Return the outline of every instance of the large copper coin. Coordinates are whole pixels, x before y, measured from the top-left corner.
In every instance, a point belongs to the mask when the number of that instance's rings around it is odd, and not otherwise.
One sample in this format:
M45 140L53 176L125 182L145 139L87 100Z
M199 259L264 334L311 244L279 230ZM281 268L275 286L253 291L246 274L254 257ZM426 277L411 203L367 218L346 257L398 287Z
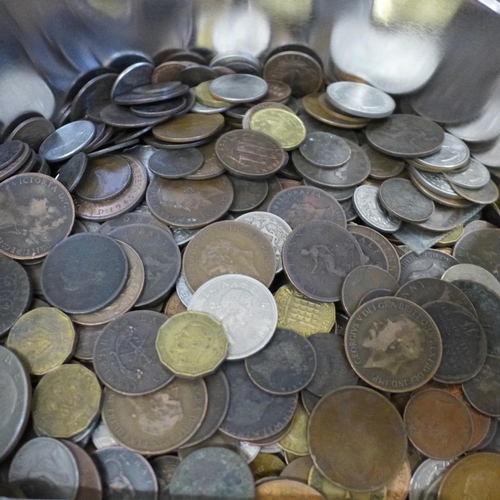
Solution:
M257 486L255 500L275 500L279 499L286 500L290 500L295 498L303 500L322 500L326 499L323 495L313 488L301 482L290 479L274 479L262 483Z
M207 407L207 392L205 384L202 379L190 381L179 379L175 379L170 385L151 394L133 397L121 395L108 389L104 390L104 399L102 413L104 421L114 438L125 447L142 454L153 455L165 454L181 446L191 438L202 423Z
M274 251L270 242L258 229L242 222L232 221L223 221L208 226L199 232L189 243L184 253L183 260L183 266L186 280L189 287L194 291L210 279L227 274L241 274L255 278L267 286L271 284L275 276L276 262Z
M348 490L375 490L384 486L398 474L406 458L407 440L404 423L395 407L383 396L370 389L358 387L347 387L335 391L321 399L314 409L310 417L308 431L309 448L315 465L327 478Z
M288 236L283 249L283 263L286 274L294 286L302 293L311 299L323 302L334 302L340 299L342 284L345 278L353 269L361 264L361 250L354 237L341 227L334 223L323 221L312 221L298 227Z
M426 389L412 396L405 410L404 417L409 439L416 448L427 457L437 460L450 460L459 456L467 450L472 438L473 428L472 420L466 406L459 398L447 391L439 389Z
M345 343L347 356L356 373L369 384L381 390L391 392L408 392L423 385L433 377L439 366L442 354L442 344L439 330L430 316L420 307L413 303L403 299L391 297L382 297L368 302L359 308L351 318L346 328Z
M75 212L71 196L63 185L50 176L37 173L26 173L14 176L0 184L0 219L2 223L0 229L0 253L19 260L32 259L43 257L58 243L68 236L73 225Z
M199 114L189 113L152 128L153 135L158 139L169 142L182 143L201 140L210 137L219 131L224 126L224 117L220 114L201 115Z
M226 176L220 176L216 178L205 180L168 180L155 177L148 188L146 199L149 207L154 216L169 225L187 229L193 229L202 227L221 218L229 209L233 200L234 194L232 185Z

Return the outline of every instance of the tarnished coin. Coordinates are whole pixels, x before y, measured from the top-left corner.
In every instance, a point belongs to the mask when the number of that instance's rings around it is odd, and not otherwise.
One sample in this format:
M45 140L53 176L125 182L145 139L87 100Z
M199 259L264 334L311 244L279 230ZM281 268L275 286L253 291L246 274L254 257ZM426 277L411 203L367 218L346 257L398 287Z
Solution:
M205 180L167 180L156 177L151 183L148 189L146 199L151 212L160 220L172 226L188 229L193 229L202 227L221 218L228 210L233 200L234 192L229 179L225 176L220 176L216 178Z
M313 221L302 225L295 229L286 240L283 251L283 263L285 271L292 284L301 292L309 298L322 302L334 302L340 299L341 287L345 278L353 269L361 264L361 251L354 237L341 227L334 223L323 221Z
M181 300L176 291L171 296L166 302L165 307L163 311L165 315L172 316L178 314L187 310L187 308Z
M94 373L82 365L76 363L62 365L45 374L35 388L33 400L33 423L45 436L57 438L70 438L86 430L99 413L101 398L101 388Z
M432 172L451 172L466 166L470 160L470 155L469 148L461 139L445 132L444 137L444 141L439 151L431 155L420 158L415 158L413 161L418 168Z
M57 245L46 258L42 267L41 281L43 293L49 303L70 314L82 314L91 313L104 308L116 299L124 287L128 276L129 266L125 252L121 246L110 237L97 234L82 233L71 236Z
M0 217L3 222L0 231L0 252L6 255L19 260L32 259L43 257L58 243L68 236L73 225L75 212L71 196L62 184L47 175L36 173L25 173L10 178L0 184Z
M441 278L445 271L459 262L455 258L440 251L430 249L418 254L411 252L404 255L400 260L401 268L400 284L404 284L410 281L423 278Z
M38 151L40 146L47 137L55 131L55 128L52 122L40 116L37 116L23 121L11 131L4 144L9 144L9 142L20 141L25 143L34 150Z
M466 451L471 441L473 429L470 415L465 405L459 398L447 391L439 389L426 389L412 396L405 409L404 417L409 439L416 448L427 457L437 460L450 460L457 457Z
M150 462L157 478L159 491L158 492L158 500L171 500L169 493L169 485L180 463L180 459L177 456L169 455L153 458Z
M378 244L372 239L364 235L349 231L353 236L361 248L362 254L362 265L367 265L376 266L388 272L389 266L388 260L380 245Z
M308 438L311 455L315 465L324 476L347 490L378 490L397 475L406 458L407 446L407 438L403 421L396 409L385 397L370 389L358 387L349 387L339 389L322 398L311 414L308 430ZM370 447L366 446L367 442L372 443Z
M444 175L440 173L432 173L420 170L411 166L409 168L410 175L417 187L421 185L429 191L441 197L453 199L459 199L462 197L455 192L455 191Z
M297 395L273 395L261 390L252 382L247 373L243 362L227 363L223 369L230 385L230 403L228 413L220 428L223 433L241 440L257 440L272 436L284 429L292 421L297 405Z
M423 385L433 377L439 366L442 354L442 344L439 331L433 320L422 308L411 302L400 298L385 297L372 300L359 308L348 323L345 335L345 342L347 357L356 373L369 384L381 390L392 392L407 392Z
M380 152L393 156L404 158L417 158L430 155L436 153L441 147L444 141L445 136L441 127L429 119L414 115L400 114L396 114L382 121L375 121L369 124L366 130L366 136L370 145Z
M268 190L268 185L266 180L252 180L240 178L232 176L228 176L234 191L234 197L229 210L237 213L246 212L255 208L261 204L267 196Z
M154 127L152 131L154 136L160 140L177 143L184 143L204 139L212 136L220 130L224 124L224 117L220 114L203 115L191 113L186 114L178 117Z
M129 395L141 395L150 393L160 389L173 380L173 374L161 363L155 348L155 344L159 329L167 319L165 315L152 311L133 311L125 314L111 322L105 327L95 343L93 358L94 368L100 380L114 391Z
M455 281L460 280L473 281L482 284L500 296L500 284L493 274L480 266L472 264L459 264L450 268L442 275L442 280L452 283Z
M405 500L408 498L410 482L412 477L412 471L409 458L407 459L398 473L398 474L387 486L387 500Z
M80 152L75 155L60 168L55 178L58 181L67 189L70 193L74 191L76 187L81 180L87 166L88 160L84 152Z
M203 154L204 160L201 168L194 173L188 176L187 179L192 180L205 180L217 177L225 172L225 167L216 155L215 142L211 142L198 148L199 151Z
M290 460L286 468L280 473L280 478L285 478L303 482L303 483L307 483L310 471L313 466L312 460L309 455L302 457L297 457L292 460Z
M11 140L0 145L0 171L12 164L16 159L20 157L23 152L26 148L25 144L19 140Z
M478 189L469 189L455 185L452 186L455 192L462 197L467 200L475 203L484 204L494 203L499 197L500 192L496 184L492 180L488 180L490 181L483 187Z
M195 91L197 103L201 104L204 106L215 108L225 108L229 109L232 105L232 104L226 101L217 98L213 96L210 92L210 88L211 80L205 80L197 85Z
M300 147L300 151L305 158L311 163L319 167L339 167L346 164L351 156L351 151L349 146L345 140L333 134L322 132L314 132L308 134Z
M418 467L415 471L410 483L409 500L424 500L424 496L427 489L435 480L442 479L447 470L450 468L454 461L452 460L440 461L442 460L425 459Z
M141 117L133 113L128 106L120 106L114 103L110 103L101 110L100 115L101 120L106 124L115 127L128 129L129 128L139 128L158 125L157 124L167 119L163 116L159 117Z
M152 467L146 459L137 453L120 447L109 447L107 448L98 450L93 453L92 457L97 467L102 483L104 500L117 500L138 497L142 500L157 500L158 488L157 480Z
M189 243L184 253L183 260L183 268L187 284L194 291L211 279L226 274L241 274L254 278L267 286L271 284L274 278L276 270L276 262L274 249L268 239L256 228L244 223L235 221L222 221L208 226L200 231Z
M14 324L9 333L6 344L21 360L31 375L42 375L62 364L72 355L75 343L75 331L71 321L65 314L54 308L37 308L25 314Z
M480 371L475 377L463 384L463 390L466 397L473 407L482 413L494 417L500 417L500 402L498 396L498 388L500 385L500 357L488 355L485 362Z
M367 156L370 162L371 167L369 176L375 179L383 180L397 176L404 170L405 164L404 160L389 156L386 155L374 149L369 144L365 144L361 146L361 148Z
M301 482L290 479L272 479L271 479L258 485L255 491L255 499L261 500L290 499L296 497L305 500L324 500L325 497L315 489Z
M439 232L450 231L457 227L457 225L467 217L465 208L455 208L444 206L438 202L434 204L434 209L429 219L425 222L416 224L420 228L435 232Z
M101 325L97 326L91 326L75 325L75 329L77 340L77 342L73 356L78 360L87 362L93 360L94 347L95 343L103 328Z
M210 93L218 99L231 103L242 103L255 101L260 99L265 96L268 91L268 86L267 82L258 76L247 74L231 74L218 77L210 82Z
M130 110L139 117L150 118L167 118L173 116L182 111L186 108L186 104L187 102L185 97L180 96L166 101L155 102L147 104L138 104L131 106Z
M346 228L346 221L344 212L338 201L331 195L318 188L309 186L299 186L282 190L269 202L268 211L280 217L287 222L292 229L294 229L304 223L308 223L312 221L326 221L333 222L341 227Z
M204 381L200 379L190 381L177 378L167 386L151 394L132 397L119 394L105 388L102 416L111 433L120 444L139 453L149 455L158 455L167 453L180 447L189 440L200 426L206 413L207 405L207 391Z
M211 279L199 288L195 293L190 303L189 310L209 313L224 324L229 340L227 359L233 360L245 358L261 350L271 339L275 331L278 317L276 304L272 295L263 284L252 278L241 275L232 275L228 274Z
M487 168L483 165L474 159L471 159L469 164L466 170L462 170L459 172L447 172L444 174L447 180L453 185L469 189L478 189L484 187L489 183L491 176Z
M174 179L183 178L196 173L200 168L204 161L203 154L197 149L191 148L176 150L160 150L156 152L149 158L148 167L154 174L166 179Z
M212 498L222 499L251 500L255 498L255 489L253 476L246 462L234 451L220 447L208 447L193 452L181 462L172 479L169 488L169 492L171 500L181 500L187 498L201 498L205 496Z
M334 390L344 387L356 385L358 381L357 375L352 369L346 357L343 338L339 335L335 335L328 333L319 333L310 336L309 340L313 347L317 357L317 368L314 376L307 388L307 390L318 397L322 397Z
M8 478L10 483L21 488L24 494L32 498L60 499L68 499L73 500L77 498L79 483L79 473L76 461L69 449L61 442L55 439L46 437L38 437L30 440L19 449L11 462Z

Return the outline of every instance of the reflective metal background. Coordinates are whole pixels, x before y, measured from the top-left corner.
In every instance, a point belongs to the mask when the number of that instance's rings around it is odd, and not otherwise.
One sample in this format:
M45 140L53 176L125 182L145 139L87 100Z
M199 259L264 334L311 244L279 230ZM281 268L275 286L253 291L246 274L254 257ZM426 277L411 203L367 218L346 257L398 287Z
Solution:
M142 0L0 0L0 124L3 129L21 116L35 111L53 119L67 100L69 90L103 66L120 70L137 57L152 58L166 48L198 45L219 51L243 49L258 55L282 43L299 42L309 44L322 56L330 79L340 71L355 75L388 92L397 95L411 94L410 105L421 114L443 123L452 124L473 121L469 127L477 141L497 136L500 132L500 21L497 0Z

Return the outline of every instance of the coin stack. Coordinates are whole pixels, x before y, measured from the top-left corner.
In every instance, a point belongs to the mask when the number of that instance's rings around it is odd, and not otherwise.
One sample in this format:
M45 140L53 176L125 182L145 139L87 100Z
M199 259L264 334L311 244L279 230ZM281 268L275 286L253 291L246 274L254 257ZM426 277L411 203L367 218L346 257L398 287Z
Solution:
M327 83L320 57L309 47L290 43L259 57L238 50L218 54L199 48L164 51L152 62L138 61L117 74L106 68L69 94L73 97L54 124L40 116L12 124L0 149L0 334L5 343L0 348L0 460L6 469L0 480L0 496L37 498L254 499L297 498L317 499L440 500L497 498L500 487L500 256L500 228L480 217L484 205L498 216L497 164L492 151L468 146L451 125L446 130L401 101L339 70L340 80Z

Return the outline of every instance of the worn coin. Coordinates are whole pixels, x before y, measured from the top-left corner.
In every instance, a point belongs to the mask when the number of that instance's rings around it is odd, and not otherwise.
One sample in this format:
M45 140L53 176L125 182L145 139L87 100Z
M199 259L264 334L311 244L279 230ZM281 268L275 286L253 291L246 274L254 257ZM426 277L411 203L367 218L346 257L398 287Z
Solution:
M0 171L0 180L6 179L18 173L23 173L27 171L26 169L32 168L32 162L36 160L36 155L27 144L21 143L22 150L20 155L13 161L9 161L10 157L5 158L5 161L8 162Z
M491 180L483 187L476 189L469 189L455 185L452 185L452 187L456 193L457 193L462 197L467 200L475 203L484 204L494 203L498 199L499 195L499 190L496 184Z
M198 149L203 155L204 161L200 169L186 178L190 180L204 180L213 178L219 176L225 172L225 167L216 155L215 146L215 142L210 142L210 143L200 147Z
M406 254L400 259L401 269L400 284L404 284L410 281L422 278L441 278L445 271L459 262L453 257L437 250L430 249L418 254L411 252Z
M24 142L19 140L10 140L1 145L0 146L0 171L12 164L15 160L19 158L25 150L26 146Z
M284 104L275 102L259 102L261 103L251 105L245 112L242 119L242 125L244 130L250 130L251 121L256 112L261 111L259 110L270 108L279 109L290 112L291 111L295 113L290 107Z
M487 168L483 165L474 159L471 159L467 169L459 172L447 172L444 174L446 178L452 185L462 187L468 189L478 189L484 187L489 183L491 176Z
M313 466L312 459L308 456L301 457L296 457L293 461L289 461L287 467L281 472L280 477L282 478L286 478L307 483L310 471Z
M418 223L417 226L428 231L439 232L450 231L457 227L457 226L466 216L466 209L460 208L455 208L444 206L438 202L434 204L434 209L429 219L422 223Z
M442 276L442 280L452 283L457 280L461 280L474 281L480 283L489 288L498 295L500 295L500 284L493 274L480 266L472 264L459 264L447 270Z
M265 80L268 85L268 90L265 96L261 100L261 102L283 102L288 101L291 95L291 89L289 85L284 82L276 80Z
M74 191L76 187L82 178L88 163L87 156L82 152L75 155L60 168L55 178L58 181L67 189L70 193Z
M380 245L378 244L372 239L362 234L355 233L350 231L348 225L348 230L353 236L361 248L362 254L362 265L367 265L376 266L388 272L389 266L388 260Z
M75 329L77 340L77 344L73 355L77 360L89 362L93 360L94 346L96 341L102 330L103 326L91 326L75 325Z
M444 141L439 151L431 155L420 158L416 158L412 161L418 168L432 172L452 172L466 166L470 160L470 154L469 149L463 141L451 134L444 133Z
M271 479L258 485L255 491L255 499L260 500L289 499L296 497L305 500L324 500L325 498L322 494L315 489L301 482L290 479L279 479L269 478Z
M412 166L409 167L410 176L414 182L417 181L416 186L422 185L429 191L441 197L455 199L459 199L462 197L457 194L448 180L442 173L432 173L420 170Z
M199 114L188 113L156 126L152 130L154 136L160 140L178 143L184 143L204 139L212 136L220 130L224 124L224 117L220 114L201 115Z
M341 227L331 222L321 221L313 221L302 225L295 229L286 240L283 251L283 263L285 271L292 284L301 292L309 298L322 302L334 302L340 299L341 287L345 278L353 269L361 264L361 250L354 237Z
M11 131L4 144L15 141L20 141L25 143L34 150L37 152L40 146L47 137L55 131L55 128L52 122L40 116L37 116L23 121Z
M168 316L172 316L178 314L187 310L187 308L181 300L177 292L174 292L167 301L164 308L163 312Z
M120 106L114 103L110 103L100 111L100 119L106 124L112 126L126 129L131 128L135 129L145 127L154 126L169 118L164 116L156 117L141 117L132 112L128 106Z
M297 456L305 456L309 455L309 452L307 438L307 428L309 419L309 415L300 403L299 404L294 416L291 427L284 437L281 438L278 442L279 449Z
M319 167L339 167L347 163L351 156L351 151L349 146L345 140L331 133L319 132L312 132L307 135L300 147L300 151L305 158L311 163Z
M450 468L454 461L452 460L440 461L442 460L425 459L418 467L415 471L410 482L409 500L424 500L425 491L434 481L440 478L442 479L446 471Z
M233 201L230 207L230 212L246 212L255 208L261 204L267 196L268 190L268 183L264 180L250 180L231 176L228 177L233 187L234 193Z
M218 77L210 82L210 93L218 99L231 103L242 103L255 101L260 99L266 95L268 91L268 86L267 82L258 76L247 74L231 74Z
M150 118L166 118L174 116L185 109L187 101L185 97L179 96L181 97L174 98L167 101L156 102L147 104L139 104L131 106L130 110L139 117Z
M137 62L127 67L117 76L110 93L110 97L113 98L118 95L126 93L134 89L134 88L149 84L151 82L151 78L154 68L152 64L148 62Z
M158 492L158 500L171 500L169 493L169 485L180 463L180 460L177 456L169 455L156 457L150 461L151 466L152 466L157 478L159 491Z
M197 149L191 148L177 150L160 150L156 152L149 158L148 167L154 174L166 179L174 179L183 178L198 172L204 161L203 154Z
M375 179L383 180L394 177L403 172L406 163L401 159L385 155L374 149L369 144L365 144L361 146L361 148L367 156L370 162L371 167L369 176Z

